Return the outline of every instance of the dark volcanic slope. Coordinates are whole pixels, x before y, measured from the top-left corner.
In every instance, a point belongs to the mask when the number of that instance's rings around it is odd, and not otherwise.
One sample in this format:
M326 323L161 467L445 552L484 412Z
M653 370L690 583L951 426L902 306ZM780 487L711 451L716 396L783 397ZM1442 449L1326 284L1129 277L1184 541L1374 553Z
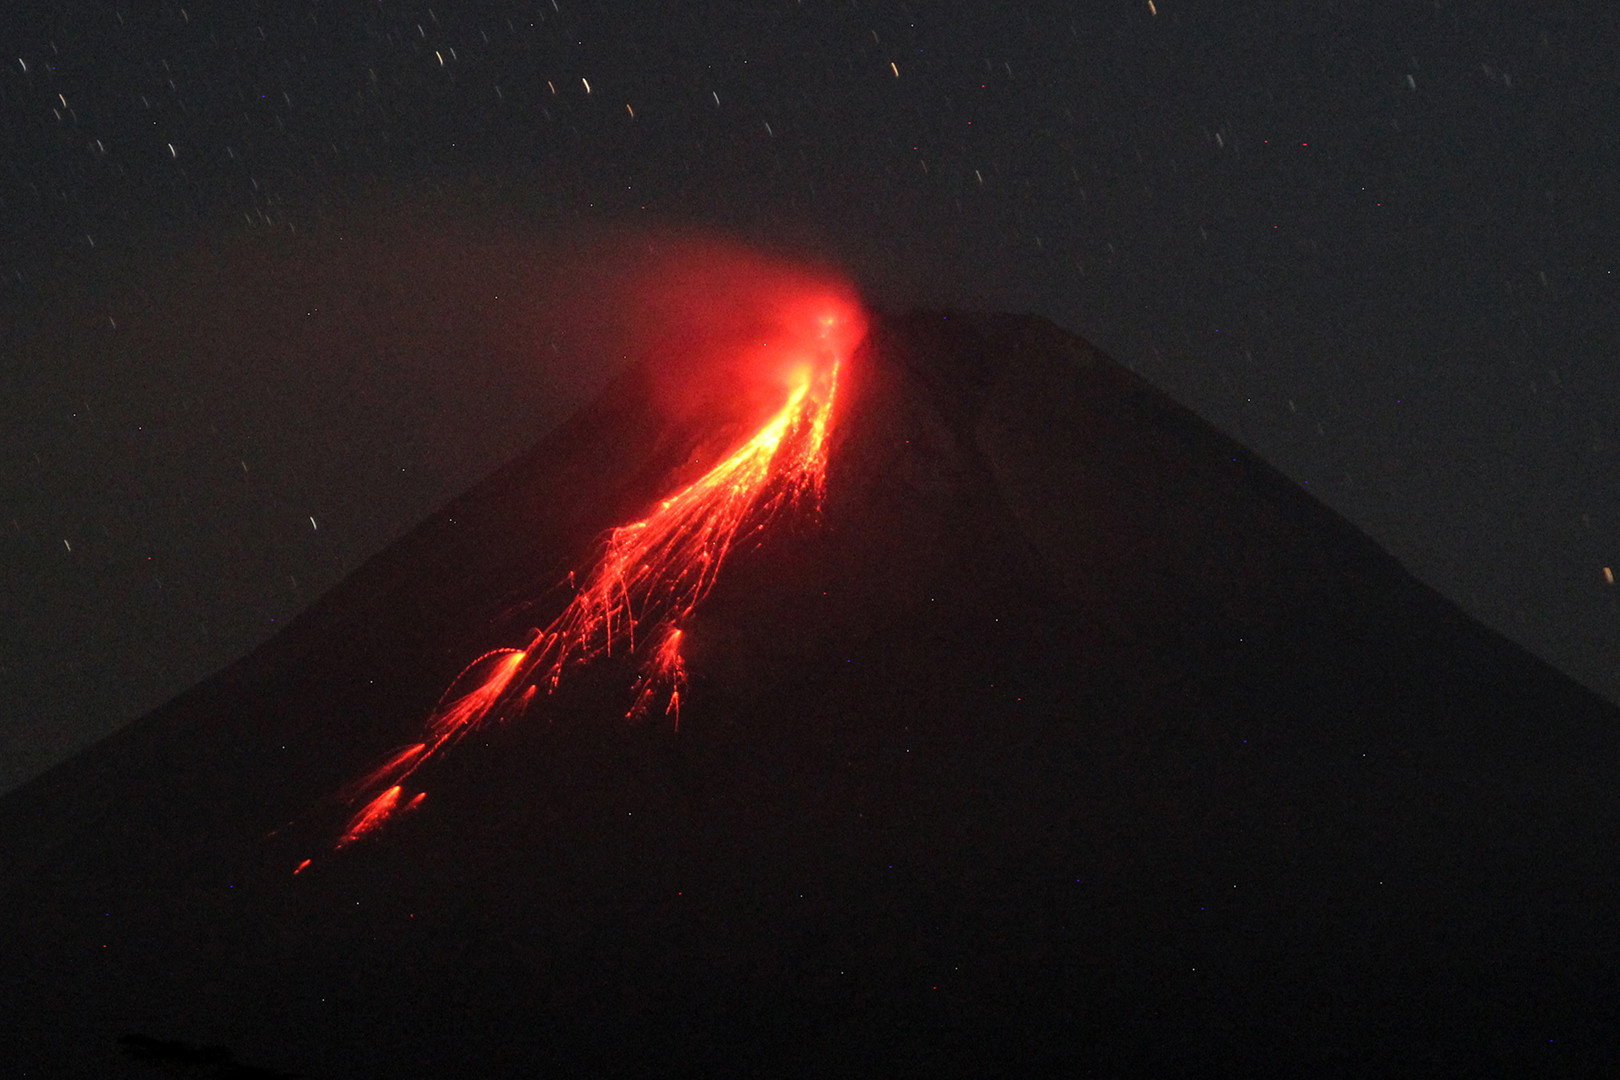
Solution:
M544 588L582 560L593 536L656 498L697 437L659 425L633 374L575 423L380 556L259 653L0 803L0 1012L10 1054L46 1075L116 1071L120 1034L225 1045L244 1063L314 1075L752 1074L1222 1073L1573 1072L1617 1067L1617 710L1460 614L1346 524L1250 455L1085 345L1037 319L933 314L880 318L859 357L834 450L823 527L782 528L731 564L688 635L693 683L680 728L625 724L622 671L584 675L545 709L464 749L437 781L423 810L374 843L289 874L338 820L325 798L411 732L464 661L546 619L563 602Z

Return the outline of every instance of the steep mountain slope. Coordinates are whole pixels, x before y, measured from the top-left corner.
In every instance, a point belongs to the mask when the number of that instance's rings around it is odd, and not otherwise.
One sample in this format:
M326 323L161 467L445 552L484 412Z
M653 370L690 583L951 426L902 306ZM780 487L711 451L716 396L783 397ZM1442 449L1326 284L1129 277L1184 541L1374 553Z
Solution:
M679 721L625 722L627 664L591 667L519 722L486 731L447 760L428 803L381 836L291 874L300 859L324 851L346 812L329 797L412 734L462 664L556 614L560 582L606 528L644 512L715 436L663 418L638 369L564 429L374 560L257 653L0 803L0 999L17 1059L45 1073L116 1070L120 1034L228 1045L241 1061L317 1076L414 1075L1008 1074L1063 1067L1078 1075L1546 1071L1616 1066L1620 713L1445 603L1347 524L1249 454L1075 338L1038 319L934 312L877 317L848 377L819 523L783 519L729 564L688 629L689 693Z

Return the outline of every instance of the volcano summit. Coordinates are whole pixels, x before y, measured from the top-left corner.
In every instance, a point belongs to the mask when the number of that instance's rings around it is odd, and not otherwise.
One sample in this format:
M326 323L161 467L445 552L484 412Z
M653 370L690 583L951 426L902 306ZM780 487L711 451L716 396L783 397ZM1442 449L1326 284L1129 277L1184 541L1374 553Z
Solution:
M876 316L833 383L815 369L787 389L832 411L782 423L781 446L820 444L814 497L743 519L722 572L670 600L680 671L647 667L670 643L668 632L608 651L526 698L527 656L597 579L569 571L613 563L625 521L645 525L756 439L780 402L720 425L667 409L656 373L635 367L568 425L382 553L251 656L0 802L0 1008L16 1075L146 1075L124 1046L223 1045L236 1060L301 1075L1141 1075L1591 1073L1620 1069L1620 712L1450 606L1344 521L1234 443L1082 342L1037 318L921 312ZM506 664L497 708L459 729L415 812L357 830L355 778L408 782L388 761ZM649 548L613 572L632 579ZM652 677L657 707L634 708Z

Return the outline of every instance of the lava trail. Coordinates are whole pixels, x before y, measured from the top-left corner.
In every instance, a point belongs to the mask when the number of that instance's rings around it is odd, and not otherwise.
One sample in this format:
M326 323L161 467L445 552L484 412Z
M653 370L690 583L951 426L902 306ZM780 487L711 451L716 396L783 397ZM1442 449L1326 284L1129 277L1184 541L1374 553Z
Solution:
M467 666L428 718L420 741L403 748L344 794L356 811L336 842L339 849L375 833L398 815L421 804L426 792L406 790L419 769L481 725L520 717L538 693L552 694L572 668L618 652L640 658L627 718L639 717L658 707L677 724L687 671L680 651L687 621L713 586L730 551L758 535L780 511L807 504L817 508L824 494L828 438L833 425L840 370L862 330L861 319L847 304L827 302L812 316L813 328L785 357L785 401L753 435L695 481L663 498L645 518L610 530L600 557L566 608L524 647L494 650Z

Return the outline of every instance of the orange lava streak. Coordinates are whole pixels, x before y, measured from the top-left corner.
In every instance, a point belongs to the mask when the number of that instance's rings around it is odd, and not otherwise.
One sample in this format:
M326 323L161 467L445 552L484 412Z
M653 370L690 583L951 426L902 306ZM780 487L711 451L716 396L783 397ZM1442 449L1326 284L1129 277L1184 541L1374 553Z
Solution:
M683 631L677 627L671 626L666 628L663 638L644 666L635 686L636 695L634 703L626 715L626 719L634 719L644 715L655 697L667 692L667 702L664 713L674 718L674 727L679 728L680 695L686 684L687 678L684 661L679 650Z
M638 629L649 627L647 654L634 685L629 718L644 715L659 697L667 695L664 713L679 722L680 699L688 678L680 650L686 621L713 586L722 563L739 542L759 532L778 511L807 499L818 505L824 493L828 438L834 413L841 353L851 342L848 325L829 315L820 317L818 353L797 364L785 402L755 434L697 480L662 500L646 518L610 531L602 557L564 611L524 649L494 650L467 667L427 721L424 740L400 751L352 789L357 798L386 784L350 821L336 847L342 848L381 828L399 809L403 781L447 746L491 719L517 717L527 708L539 685L554 692L568 668L615 651L636 654ZM494 657L499 657L469 692L455 691ZM419 792L403 809L418 806L424 796Z
M673 624L688 617L711 588L720 567L740 536L761 527L777 510L808 492L819 495L825 467L825 439L834 403L837 364L834 360L813 397L811 371L804 370L782 408L754 436L698 480L663 501L646 519L612 530L603 558L568 608L542 635L543 679L548 689L555 689L567 664L613 651L618 640L634 652L636 626L651 621Z
M427 743L417 743L402 749L393 755L389 760L349 788L345 794L355 797L390 781L397 776L402 776L407 767L428 749Z
M510 650L476 689L455 699L447 706L442 705L429 721L428 730L432 743L429 752L438 750L445 742L457 738L489 715L529 659L529 652L525 650Z
M392 813L397 805L402 789L398 784L390 787L377 796L352 818L336 846L341 848L346 846L381 827Z

